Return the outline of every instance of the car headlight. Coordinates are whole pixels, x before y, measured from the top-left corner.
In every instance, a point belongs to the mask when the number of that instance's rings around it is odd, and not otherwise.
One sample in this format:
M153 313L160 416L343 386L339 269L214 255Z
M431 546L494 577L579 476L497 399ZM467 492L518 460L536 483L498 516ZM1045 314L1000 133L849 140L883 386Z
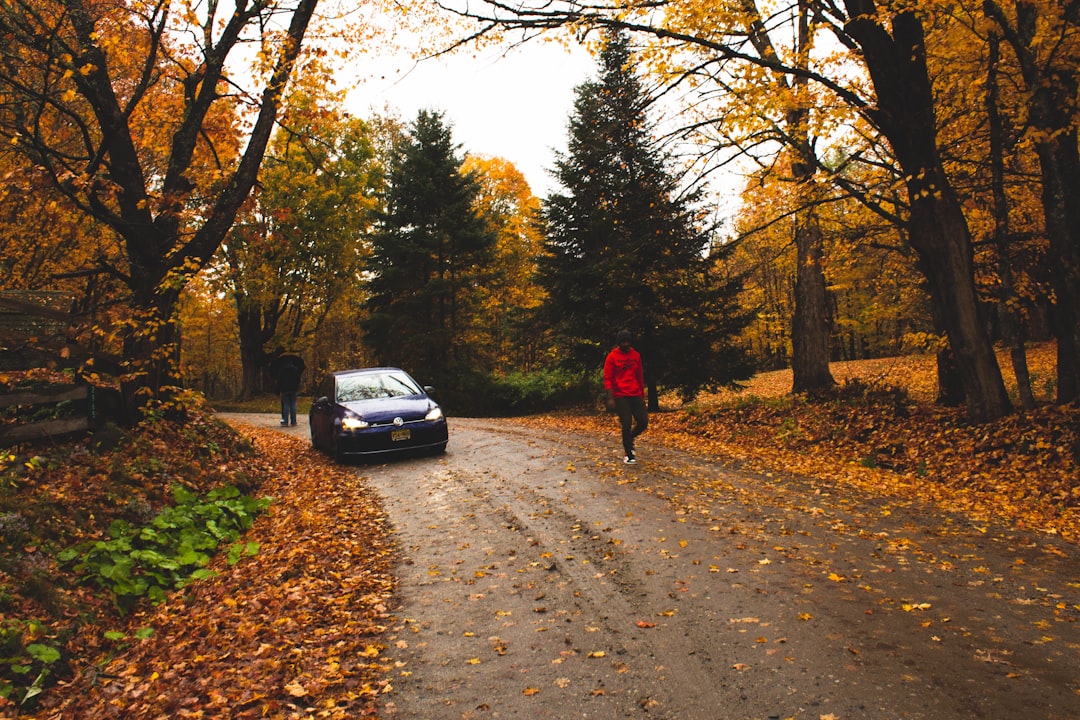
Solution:
M369 423L356 415L347 415L342 418L341 425L343 429L350 430L361 429L369 427Z
M443 418L443 413L440 407L436 406L428 411L425 417L425 420L430 421L435 421L439 420Z

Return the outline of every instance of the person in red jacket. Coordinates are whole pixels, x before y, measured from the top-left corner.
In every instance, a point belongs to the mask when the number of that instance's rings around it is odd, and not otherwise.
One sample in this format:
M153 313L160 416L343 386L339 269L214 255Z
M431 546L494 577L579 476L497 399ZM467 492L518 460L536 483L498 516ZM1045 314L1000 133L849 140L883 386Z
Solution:
M624 463L635 464L634 439L647 429L648 422L642 361L640 355L631 345L632 335L628 330L620 330L616 337L617 344L606 357L604 368L604 382L607 393L607 409L616 411L620 421L623 447L625 452Z

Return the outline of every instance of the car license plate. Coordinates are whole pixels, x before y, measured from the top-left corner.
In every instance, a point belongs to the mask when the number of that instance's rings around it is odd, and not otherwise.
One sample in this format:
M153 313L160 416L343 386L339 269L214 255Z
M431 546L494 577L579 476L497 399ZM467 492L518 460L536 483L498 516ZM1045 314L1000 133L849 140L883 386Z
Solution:
M391 430L391 440L395 442L410 439L411 435L411 431L408 429L401 429L397 430Z

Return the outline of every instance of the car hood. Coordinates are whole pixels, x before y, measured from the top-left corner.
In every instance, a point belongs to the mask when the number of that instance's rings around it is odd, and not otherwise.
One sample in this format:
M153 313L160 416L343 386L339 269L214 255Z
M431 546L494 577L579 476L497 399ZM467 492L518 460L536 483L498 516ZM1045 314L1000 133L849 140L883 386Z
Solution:
M405 420L422 419L435 404L426 396L402 397L355 401L341 404L346 408L370 422L390 421L399 416Z

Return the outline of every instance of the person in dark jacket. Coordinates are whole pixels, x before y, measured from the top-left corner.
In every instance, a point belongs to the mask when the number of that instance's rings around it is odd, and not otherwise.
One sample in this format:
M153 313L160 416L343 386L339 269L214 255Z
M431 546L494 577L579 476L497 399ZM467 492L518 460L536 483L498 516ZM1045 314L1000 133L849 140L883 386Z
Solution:
M278 384L278 388L281 398L281 426L296 426L297 400L301 377L305 369L305 362L297 355L290 352L277 356L272 366L272 371Z
M621 330L616 337L617 345L607 355L604 367L604 382L607 393L607 409L617 412L620 422L623 448L625 453L624 462L628 464L636 464L634 445L635 438L646 430L648 425L648 414L645 399L645 390L642 361L640 355L631 345L632 335L628 330Z

